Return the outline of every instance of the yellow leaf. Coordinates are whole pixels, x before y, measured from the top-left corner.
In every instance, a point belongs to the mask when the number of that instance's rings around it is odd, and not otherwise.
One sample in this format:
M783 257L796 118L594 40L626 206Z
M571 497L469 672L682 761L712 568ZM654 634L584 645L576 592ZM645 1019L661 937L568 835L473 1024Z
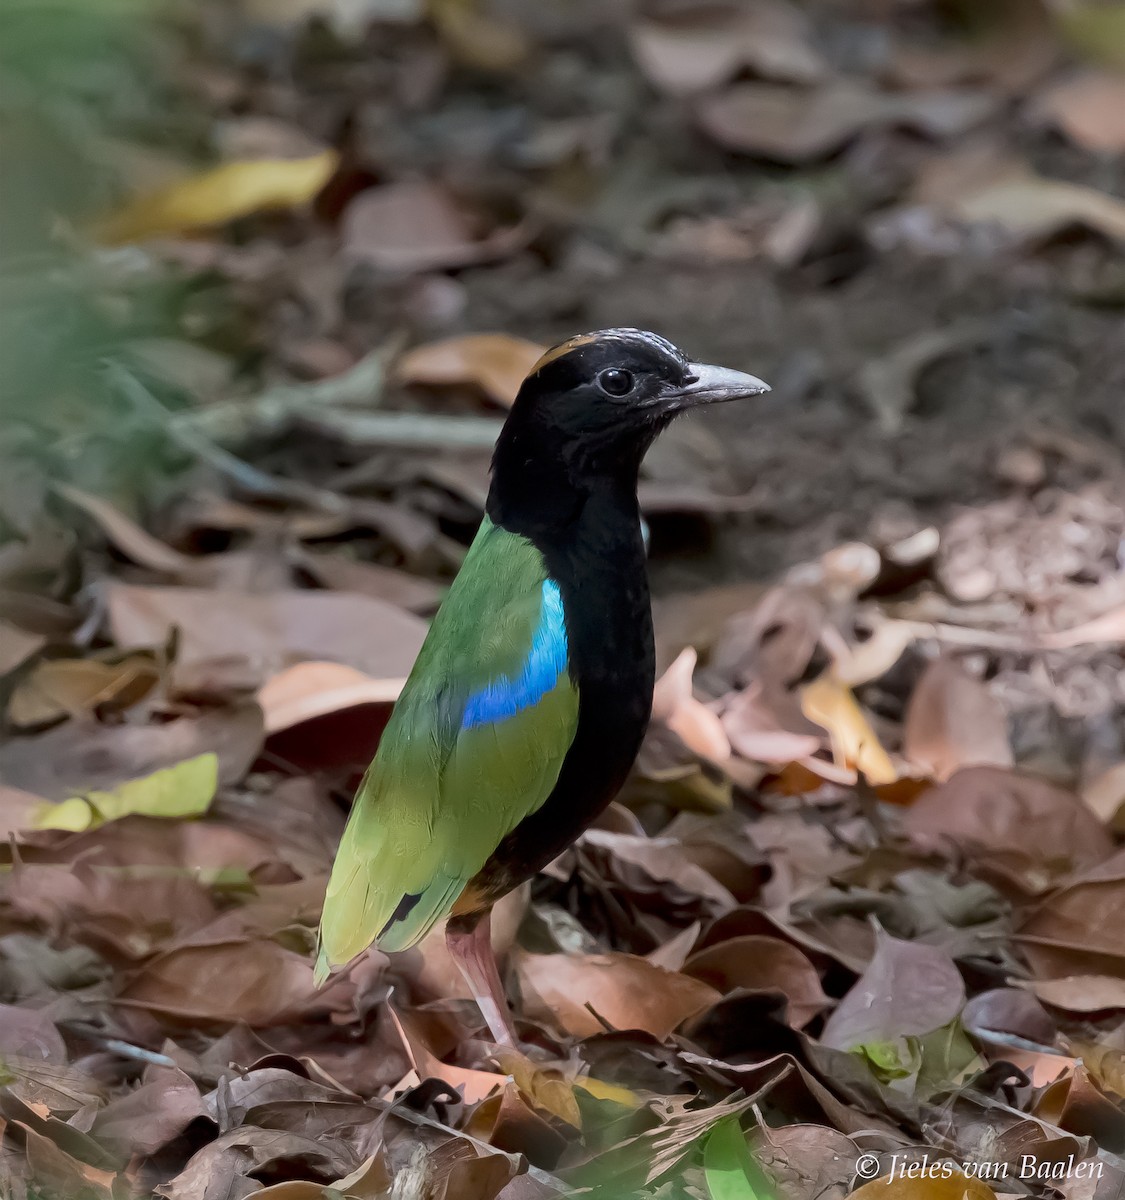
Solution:
M33 814L32 823L35 828L59 828L79 831L130 815L139 815L162 818L178 818L198 816L208 809L218 787L218 759L214 753L205 753L138 779L126 782L109 792L95 791L59 803L40 806Z
M518 27L495 18L482 11L480 0L428 0L429 16L445 44L456 58L467 65L481 70L503 72L519 66L530 55L531 47L525 34Z
M575 1128L581 1128L581 1116L571 1083L566 1080L560 1071L536 1064L514 1049L499 1048L494 1056L500 1069L511 1077L525 1100L529 1101L533 1108L550 1113L565 1123Z
M1082 4L1062 9L1057 16L1064 39L1079 55L1118 70L1125 70L1125 8L1118 4Z
M135 199L103 221L96 232L101 242L123 243L217 225L264 210L293 207L307 203L324 187L336 169L339 157L336 151L330 149L310 157L295 159L258 159L228 163Z
M897 773L889 756L882 746L850 689L829 672L801 689L801 707L806 717L827 730L830 734L833 756L837 764L859 771L873 784L891 783L897 779Z
M75 832L80 832L89 828L94 824L95 818L92 808L86 800L75 797L56 803L45 802L34 810L31 815L31 823L34 828L43 829L59 829Z
M912 1164L920 1169L924 1167L933 1173L916 1177L900 1174L890 1177L891 1168L888 1164L888 1175L870 1181L851 1193L849 1200L994 1200L996 1193L980 1179L968 1176L949 1165L950 1175L945 1175L945 1163ZM875 1160L874 1155L863 1155L860 1161ZM900 1172L905 1169L901 1164L897 1164Z
M580 1088L596 1100L612 1102L623 1107L634 1109L640 1107L642 1100L636 1093L624 1087L599 1080L591 1076L577 1078L574 1082L575 1089Z

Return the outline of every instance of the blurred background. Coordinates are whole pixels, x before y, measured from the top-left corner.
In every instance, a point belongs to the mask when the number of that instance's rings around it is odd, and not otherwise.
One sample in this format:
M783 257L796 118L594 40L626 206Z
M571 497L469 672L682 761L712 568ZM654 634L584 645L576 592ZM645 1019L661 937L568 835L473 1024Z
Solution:
M20 1134L0 1164L25 1179L44 1169L67 1197L163 1147L134 1178L180 1200L210 1197L187 1164L201 1144L199 1096L231 1062L299 1053L364 1097L384 1095L412 1069L373 960L324 1000L306 964L324 877L353 786L482 512L491 443L524 373L547 345L582 331L623 324L657 330L694 357L754 372L774 387L767 398L680 422L651 451L641 483L658 617L658 718L621 810L599 844L537 885L530 942L543 949L654 953L694 929L661 963L681 966L699 924L738 902L767 904L816 949L802 1025L842 995L874 953L869 923L830 904L842 858L887 929L949 947L975 992L1019 979L1109 978L1083 1036L1123 1051L1119 906L1067 915L1035 954L1005 939L1066 873L1107 860L1125 832L1125 5L1118 0L73 0L0 0L0 822L8 836L0 940L0 1001L47 1012L66 1095L23 1081L19 1101L62 1116L124 1101L154 1052L191 1077L191 1103L157 1133L127 1133L130 1109L100 1115L109 1152L41 1126L69 1167ZM988 944L935 933L892 880L905 855L890 808L919 798L910 836L949 835L993 855L966 885L961 862L924 860L931 884L987 889ZM243 1196L269 1181L343 1178L369 1152L365 1142L325 1164L306 1145L273 1167L230 1166ZM457 986L430 962L398 988L423 1004ZM852 832L809 849L806 802ZM691 862L675 872L635 848L657 832ZM1050 1002L1086 1021L1093 1001L1055 985ZM1117 1061L1094 1085L1119 1110L1125 1075ZM957 790L948 780L981 763L1004 774ZM806 1100L831 1132L852 1133L846 1118ZM742 846L736 867L714 848L716 838Z

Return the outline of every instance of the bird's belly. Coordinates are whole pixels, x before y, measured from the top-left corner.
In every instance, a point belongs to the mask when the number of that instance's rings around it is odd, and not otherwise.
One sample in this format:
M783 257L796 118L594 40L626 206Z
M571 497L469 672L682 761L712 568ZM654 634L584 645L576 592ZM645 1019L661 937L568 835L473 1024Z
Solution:
M606 807L622 787L639 750L650 715L653 675L644 663L637 679L621 680L587 705L584 698L575 739L565 758L556 785L545 802L506 837L468 887L455 912L482 909L537 872L566 848Z

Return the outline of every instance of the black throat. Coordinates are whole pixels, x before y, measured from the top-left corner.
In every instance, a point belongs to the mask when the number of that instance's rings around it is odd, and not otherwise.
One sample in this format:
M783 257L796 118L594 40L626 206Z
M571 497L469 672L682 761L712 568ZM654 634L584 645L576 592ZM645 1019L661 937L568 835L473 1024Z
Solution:
M549 575L560 587L567 626L570 671L580 693L578 730L550 800L507 839L498 854L512 873L530 872L549 860L606 806L621 787L635 759L650 717L655 667L651 605L636 489L639 460L620 471L574 476L557 460L530 458L517 438L498 444L487 510L492 522L529 539L543 554Z

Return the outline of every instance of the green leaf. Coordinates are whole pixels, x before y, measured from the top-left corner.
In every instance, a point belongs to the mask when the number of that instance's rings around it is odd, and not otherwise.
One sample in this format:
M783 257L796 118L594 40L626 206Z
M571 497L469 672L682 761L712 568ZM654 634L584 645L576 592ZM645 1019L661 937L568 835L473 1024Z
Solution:
M81 797L75 797L56 804L46 804L33 811L33 826L42 829L63 829L77 832L131 815L139 815L161 818L179 818L199 816L207 810L216 793L218 781L218 759L214 753L205 753L138 779L126 782L111 791L92 791Z
M977 1053L960 1020L956 1020L919 1040L922 1057L918 1081L921 1088L928 1092L937 1091L964 1081L967 1077L984 1069L986 1065Z
M712 1200L773 1200L774 1192L761 1169L753 1159L737 1118L729 1117L717 1123L708 1136L704 1146L704 1170L707 1186Z
M878 1078L884 1082L907 1078L915 1074L921 1065L922 1057L919 1041L915 1036L890 1040L865 1043L855 1049L866 1059Z

